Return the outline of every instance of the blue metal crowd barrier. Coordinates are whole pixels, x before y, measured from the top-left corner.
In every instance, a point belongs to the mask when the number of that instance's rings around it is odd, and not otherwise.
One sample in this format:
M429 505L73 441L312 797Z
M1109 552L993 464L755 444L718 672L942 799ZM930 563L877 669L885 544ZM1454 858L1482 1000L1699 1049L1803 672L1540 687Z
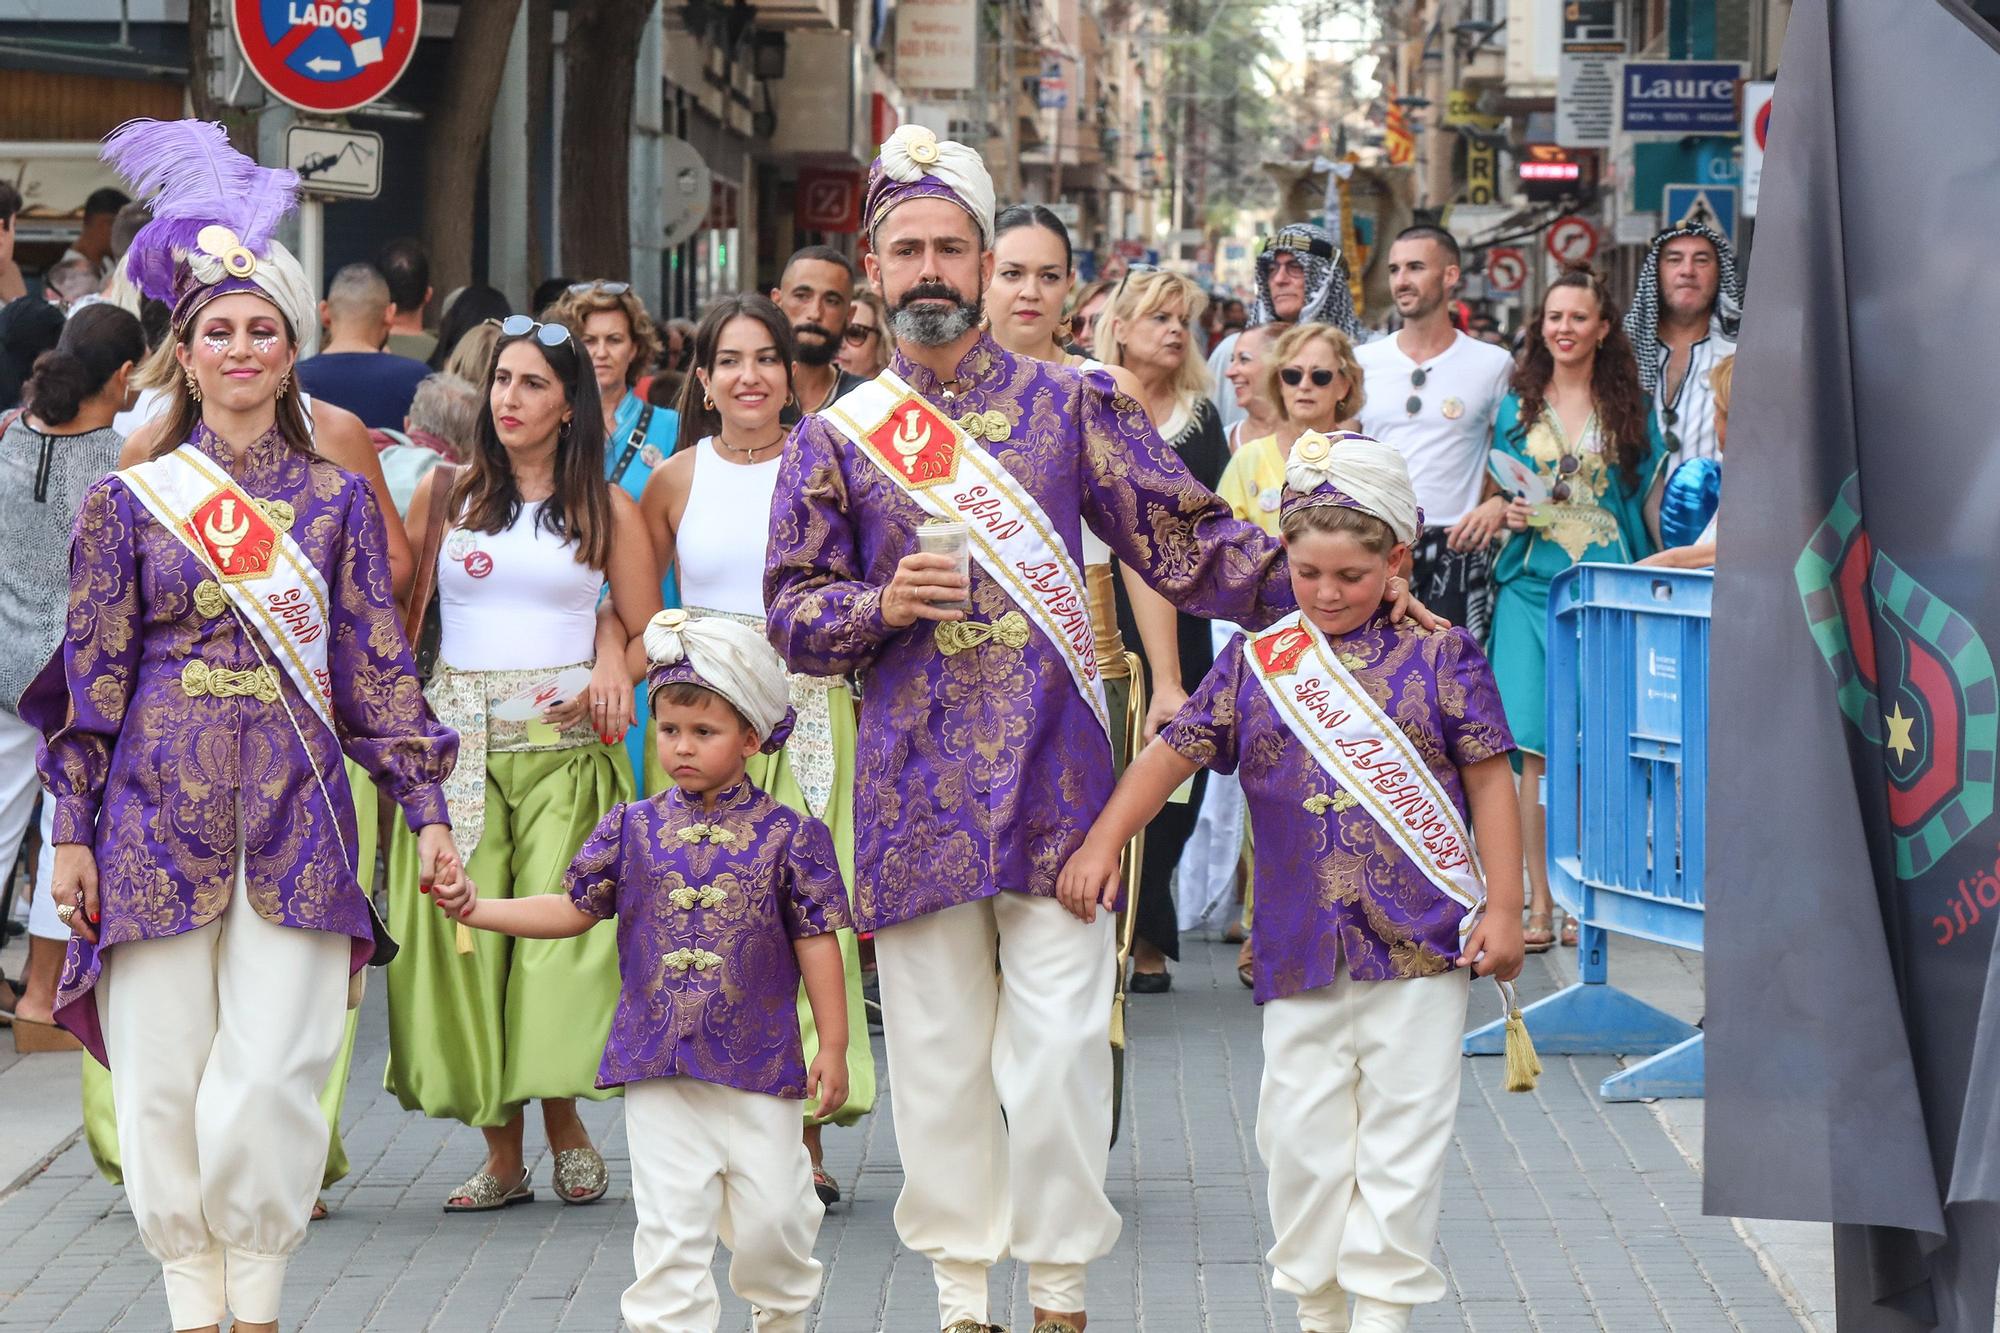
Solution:
M1578 983L1523 1010L1535 1046L1543 1053L1649 1055L1603 1081L1600 1092L1608 1101L1703 1095L1703 1039L1698 1029L1608 984L1609 935L1615 933L1699 951L1703 941L1709 637L1713 573L1585 564L1559 575L1551 590L1548 627L1549 745L1546 780L1547 862L1553 895L1579 923ZM1498 1054L1503 1050L1504 1026L1497 1021L1466 1036L1467 1054Z

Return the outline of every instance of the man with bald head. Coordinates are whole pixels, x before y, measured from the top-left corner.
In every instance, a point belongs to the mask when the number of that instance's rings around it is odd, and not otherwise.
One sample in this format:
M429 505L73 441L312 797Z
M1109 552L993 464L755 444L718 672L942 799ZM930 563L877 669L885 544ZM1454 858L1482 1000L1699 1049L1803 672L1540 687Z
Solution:
M370 429L400 429L419 385L430 373L425 363L383 351L390 333L393 308L388 283L372 265L357 262L338 270L319 308L328 335L319 354L298 362L297 374L300 387L310 395L351 411Z

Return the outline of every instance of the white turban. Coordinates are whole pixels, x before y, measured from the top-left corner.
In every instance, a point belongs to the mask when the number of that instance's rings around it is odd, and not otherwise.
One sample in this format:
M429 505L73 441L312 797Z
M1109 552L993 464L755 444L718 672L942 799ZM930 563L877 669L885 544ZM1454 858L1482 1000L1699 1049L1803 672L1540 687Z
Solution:
M913 124L900 126L884 144L870 172L865 210L867 227L871 234L890 210L902 203L918 197L946 197L967 211L978 225L983 243L992 244L995 213L995 188L980 154L962 143L939 139L931 129Z
M665 684L682 681L713 690L729 701L763 739L768 752L779 747L790 730L791 711L786 670L777 653L755 628L718 616L690 617L685 610L674 608L655 614L644 633L644 647L653 665L648 677L648 696Z
M1399 451L1367 435L1341 431L1330 436L1314 431L1305 431L1294 444L1287 462L1285 512L1322 505L1352 508L1384 521L1399 543L1412 544L1419 534L1422 518L1405 461Z

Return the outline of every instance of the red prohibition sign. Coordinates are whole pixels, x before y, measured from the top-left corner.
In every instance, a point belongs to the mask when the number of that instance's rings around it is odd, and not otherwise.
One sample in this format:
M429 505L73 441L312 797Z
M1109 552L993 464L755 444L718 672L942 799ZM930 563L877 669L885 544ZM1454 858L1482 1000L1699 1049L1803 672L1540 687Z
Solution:
M1586 219L1572 215L1558 219L1549 229L1546 245L1550 255L1559 262L1589 262L1594 256L1598 247L1598 235L1595 227Z
M365 105L384 95L406 71L415 50L421 22L421 0L232 0L236 39L246 62L271 94L304 111L336 115Z

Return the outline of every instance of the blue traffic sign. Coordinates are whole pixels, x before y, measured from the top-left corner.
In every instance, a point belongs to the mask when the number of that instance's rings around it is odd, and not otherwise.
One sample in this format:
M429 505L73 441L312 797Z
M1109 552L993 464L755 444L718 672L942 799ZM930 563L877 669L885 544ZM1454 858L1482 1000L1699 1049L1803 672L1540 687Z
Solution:
M1628 134L1735 135L1740 132L1737 91L1743 72L1739 62L1641 61L1625 61L1620 70L1620 129Z
M1661 219L1665 226L1673 226L1692 221L1700 221L1719 232L1734 245L1736 238L1738 203L1738 189L1734 186L1671 184L1664 187Z

